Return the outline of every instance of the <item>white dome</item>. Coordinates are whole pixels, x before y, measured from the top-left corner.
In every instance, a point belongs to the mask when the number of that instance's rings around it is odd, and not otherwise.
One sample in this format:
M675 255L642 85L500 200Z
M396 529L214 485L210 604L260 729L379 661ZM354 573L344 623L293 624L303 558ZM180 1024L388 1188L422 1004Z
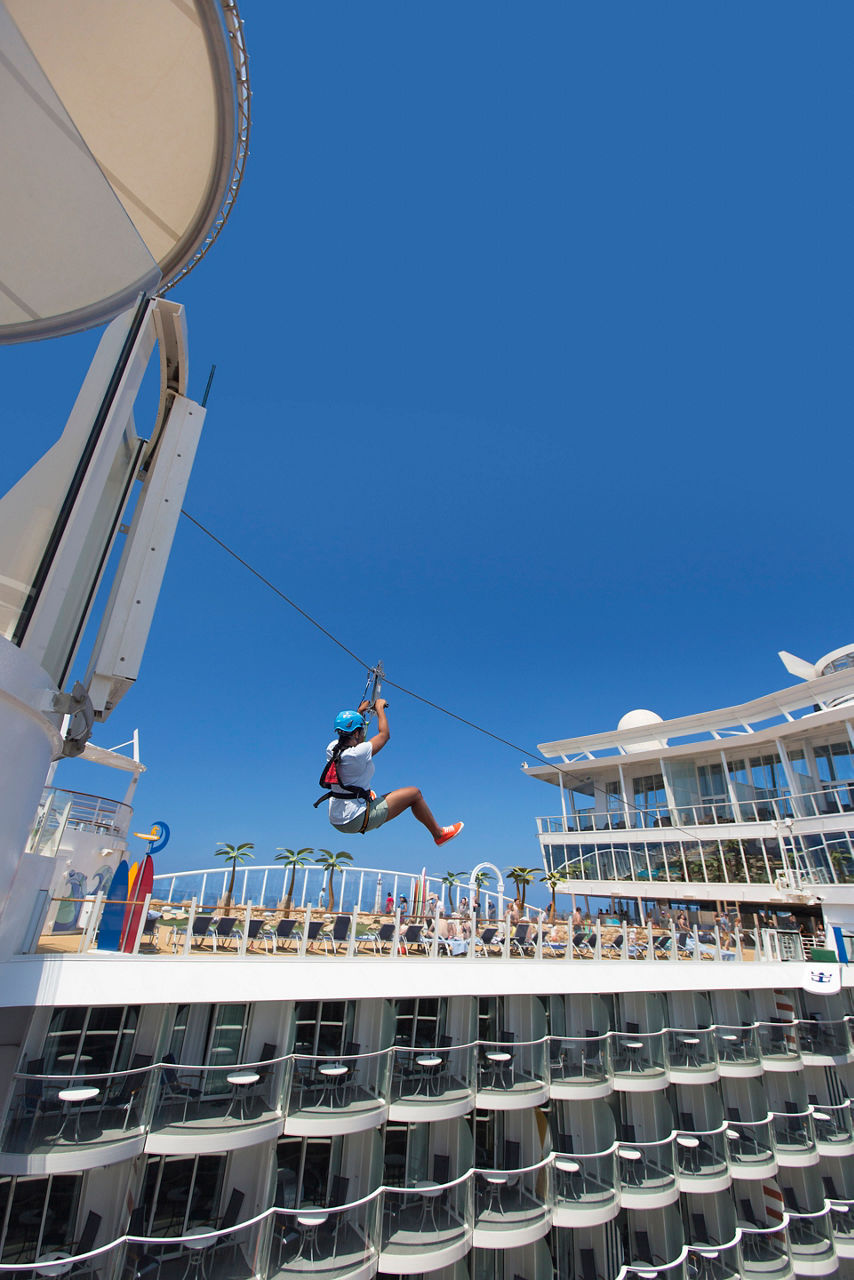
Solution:
M624 714L618 724L618 730L624 730L644 727L662 723L662 717L649 709L635 709ZM630 752L641 752L667 746L666 739L652 739L625 745L625 751Z

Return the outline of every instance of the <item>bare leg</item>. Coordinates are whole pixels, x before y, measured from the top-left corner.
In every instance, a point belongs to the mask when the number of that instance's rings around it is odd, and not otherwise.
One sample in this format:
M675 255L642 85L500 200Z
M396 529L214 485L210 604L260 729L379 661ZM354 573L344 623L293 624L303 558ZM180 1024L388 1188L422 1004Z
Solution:
M411 809L414 817L427 828L435 840L441 835L442 829L437 823L431 811L425 802L419 787L406 787L392 791L384 796L388 806L389 820L398 816L407 809Z

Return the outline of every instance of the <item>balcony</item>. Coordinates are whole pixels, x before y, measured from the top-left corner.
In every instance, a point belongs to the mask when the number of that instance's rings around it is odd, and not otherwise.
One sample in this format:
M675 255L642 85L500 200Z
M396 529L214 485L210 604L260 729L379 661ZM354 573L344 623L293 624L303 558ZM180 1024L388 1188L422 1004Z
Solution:
M842 1104L817 1104L812 1106L812 1117L819 1153L840 1155L854 1153L854 1133L852 1127L851 1104L847 1098Z
M269 1262L265 1272L269 1280L279 1277L323 1277L329 1280L364 1280L376 1271L380 1240L381 1194L376 1192L363 1201L342 1207L304 1205L297 1209L276 1211L269 1234ZM206 1270L206 1280L214 1280Z
M772 1124L777 1155L779 1165L787 1167L801 1167L818 1163L819 1159L811 1110L797 1111L788 1107L784 1113L772 1113Z
M547 1040L518 1042L510 1032L505 1031L494 1041L480 1041L477 1063L477 1105L482 1108L502 1111L524 1109L541 1105L547 1100L549 1093L546 1072Z
M725 1126L717 1130L703 1131L680 1131L675 1138L675 1149L680 1191L713 1193L724 1190L731 1182Z
M552 1156L552 1220L554 1226L575 1228L597 1226L616 1216L620 1207L616 1150L593 1154L557 1153Z
M778 1226L767 1226L756 1220L738 1222L741 1232L740 1245L741 1273L745 1280L788 1280L794 1273L788 1245L787 1233Z
M626 1029L615 1033L612 1042L612 1060L615 1089L623 1091L644 1092L666 1087L668 1081L666 1054L666 1031L650 1032L640 1032L630 1025Z
M427 1047L416 1048L394 1046L389 1119L411 1122L448 1119L467 1113L473 1107L476 1044L452 1047L444 1044L437 1048Z
M793 1267L797 1274L814 1276L831 1274L837 1270L837 1259L828 1206L815 1212L803 1212L789 1209L789 1220L787 1232Z
M234 1063L220 1067L187 1065L164 1062L160 1068L160 1088L152 1120L147 1150L164 1154L187 1151L189 1141L198 1152L229 1150L253 1144L276 1136L282 1125L282 1078L290 1072L290 1063L281 1057L248 1064Z
M849 1201L834 1199L829 1201L829 1218L837 1253L840 1258L854 1258L854 1201Z
M43 792L36 818L25 851L46 856L55 856L66 830L84 832L122 842L127 836L132 815L132 807L124 803L85 793L48 788Z
M777 1163L772 1131L772 1118L768 1117L762 1120L748 1121L728 1120L724 1133L727 1143L730 1165L734 1176L743 1179L763 1178L771 1175L776 1171Z
M41 1069L44 1059L32 1059L25 1072L14 1073L12 1095L3 1129L2 1146L4 1172L33 1173L83 1169L130 1158L142 1152L160 1070L147 1066L121 1072L71 1075L45 1074Z
M673 1140L669 1137L655 1142L621 1142L616 1149L619 1177L622 1190L622 1206L627 1209L662 1208L679 1198L674 1161Z
M755 1027L762 1064L765 1071L777 1071L798 1070L802 1065L797 1021L772 1020L768 1022L756 1022Z
M472 1176L468 1173L461 1178L447 1184L428 1179L418 1180L407 1189L385 1188L383 1205L380 1268L385 1272L398 1275L419 1273L450 1265L466 1254L470 1247L473 1227Z
M846 1019L828 1020L815 1015L809 1018L800 1020L799 1029L801 1052L805 1060L815 1059L817 1063L849 1057L853 1053L849 1027Z
M759 1076L762 1072L759 1045L755 1027L742 1025L734 1026L718 1024L715 1030L720 1075L733 1077L746 1076Z
M737 1244L732 1244L700 1248L690 1246L686 1261L688 1276L693 1280L734 1280L742 1275L740 1250Z
M575 1099L605 1097L612 1092L611 1067L611 1038L609 1033L599 1034L591 1032L582 1037L552 1037L549 1046L550 1094L554 1099Z
M699 1029L671 1029L668 1033L668 1055L670 1079L674 1083L693 1084L701 1080L714 1080L719 1076L716 1047L716 1032L710 1028Z
M375 1127L384 1122L387 1117L391 1051L385 1049L372 1052L358 1052L358 1046L345 1046L349 1052L332 1055L314 1055L294 1054L290 1093L285 1132L297 1136L308 1136L356 1132Z
M551 1165L548 1160L527 1168L513 1169L475 1170L475 1218L473 1243L476 1248L505 1249L530 1245L547 1234L551 1225L550 1194Z

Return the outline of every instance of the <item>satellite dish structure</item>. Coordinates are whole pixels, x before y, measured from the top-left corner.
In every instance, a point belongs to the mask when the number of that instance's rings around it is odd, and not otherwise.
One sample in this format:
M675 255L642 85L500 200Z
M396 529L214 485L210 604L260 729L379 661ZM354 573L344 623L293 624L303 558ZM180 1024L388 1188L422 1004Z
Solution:
M0 208L0 344L59 336L107 322L133 305L141 293L162 293L192 268L217 236L229 214L243 175L250 121L250 96L241 20L234 0L103 0L0 0L0 163L5 193Z

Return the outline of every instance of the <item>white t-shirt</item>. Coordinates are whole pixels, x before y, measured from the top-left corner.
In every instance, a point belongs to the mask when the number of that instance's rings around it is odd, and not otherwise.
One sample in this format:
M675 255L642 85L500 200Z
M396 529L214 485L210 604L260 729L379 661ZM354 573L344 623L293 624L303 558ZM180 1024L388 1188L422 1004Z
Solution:
M372 748L369 740L347 749L339 757L337 769L342 785L370 789L369 785L376 769L372 760ZM329 803L329 820L335 825L342 825L363 814L367 803L359 799L341 797L331 799ZM328 744L326 751L327 761L332 758L333 749L337 744L337 739Z

